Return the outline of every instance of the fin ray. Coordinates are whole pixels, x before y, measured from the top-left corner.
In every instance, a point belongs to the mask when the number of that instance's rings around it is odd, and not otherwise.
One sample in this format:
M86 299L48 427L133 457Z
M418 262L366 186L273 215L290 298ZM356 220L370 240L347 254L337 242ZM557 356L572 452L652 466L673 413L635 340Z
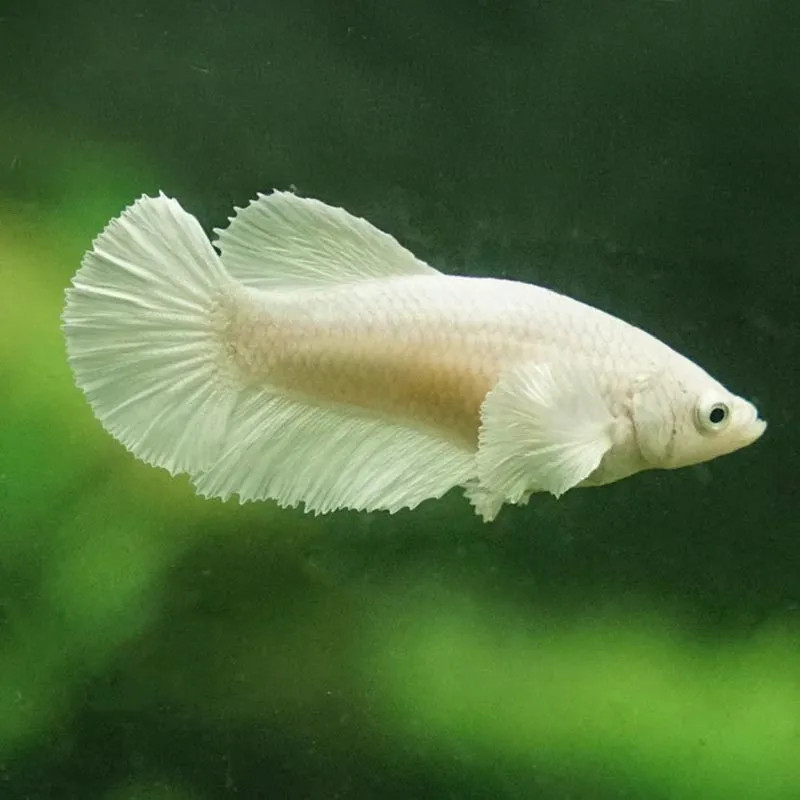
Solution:
M291 193L276 191L269 195L261 194L246 207L239 209L227 228L214 230L218 237L215 244L220 250L223 263L231 275L249 287L261 289L293 289L401 275L440 274L403 247L390 235L378 229L365 220L314 199L299 197Z
M485 493L500 495L513 504L523 502L532 491L547 491L558 496L582 482L597 468L603 456L612 446L612 428L614 420L595 384L588 368L578 365L521 364L506 370L486 398L482 407L477 462L479 482Z
M197 220L182 209L178 202L161 194L154 198L143 196L107 226L84 257L67 296L62 320L69 360L77 382L103 426L140 459L175 473L209 466L221 446L221 431L236 398L214 311L234 285Z
M474 474L474 453L434 432L416 429L345 407L312 405L265 390L249 390L241 398L231 418L228 440L234 443L210 469L192 477L199 494L225 498L238 493L241 502L270 498L282 506L305 505L306 510L322 514L340 508L396 511L402 508L413 508L425 499L439 497Z

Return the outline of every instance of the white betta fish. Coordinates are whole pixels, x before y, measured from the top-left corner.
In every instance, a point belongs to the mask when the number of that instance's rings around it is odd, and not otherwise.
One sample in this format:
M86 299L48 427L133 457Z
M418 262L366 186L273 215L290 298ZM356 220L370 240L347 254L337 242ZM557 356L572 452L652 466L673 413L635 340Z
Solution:
M321 513L340 508L397 511L461 486L483 520L493 520L504 503L523 503L534 491L561 495L573 487L607 484L649 468L674 468L705 461L753 443L766 428L753 405L728 391L698 366L643 331L601 311L541 287L512 281L444 275L421 261L390 236L342 209L277 191L238 210L227 229L217 231L216 253L197 220L167 196L142 197L106 227L86 256L68 291L63 320L70 365L100 422L142 461L190 476L200 494L225 498L236 493L242 501L267 499Z

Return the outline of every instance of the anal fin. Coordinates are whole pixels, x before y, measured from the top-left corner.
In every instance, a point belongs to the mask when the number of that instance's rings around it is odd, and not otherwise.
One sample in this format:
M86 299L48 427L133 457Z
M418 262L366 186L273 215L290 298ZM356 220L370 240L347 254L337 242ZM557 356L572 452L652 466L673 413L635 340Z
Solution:
M436 432L415 428L347 406L316 405L266 389L250 389L242 395L232 415L227 438L231 443L213 467L192 477L200 494L226 498L236 493L242 501L274 499L283 507L304 504L307 511L325 513L340 508L395 511L414 507L427 498L437 498L474 475L474 452Z

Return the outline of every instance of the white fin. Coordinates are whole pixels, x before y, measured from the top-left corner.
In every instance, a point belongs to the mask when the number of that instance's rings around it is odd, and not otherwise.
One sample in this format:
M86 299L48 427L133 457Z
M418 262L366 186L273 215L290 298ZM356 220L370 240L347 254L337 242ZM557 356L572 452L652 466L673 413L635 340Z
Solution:
M261 194L245 208L238 210L227 229L214 229L219 238L214 243L220 250L225 268L235 278L250 287L261 289L292 289L401 275L440 274L403 247L391 236L379 230L364 219L353 216L341 208L331 207L320 201L277 191L269 195Z
M322 514L340 508L395 511L414 507L424 499L439 497L474 474L474 452L437 434L404 426L351 408L314 406L263 390L249 389L243 394L232 416L228 440L234 443L208 471L193 477L199 494L224 498L237 493L241 502L270 498L287 507L303 503L306 510Z
M502 495L488 489L479 482L477 478L473 478L465 483L463 488L465 496L472 506L476 514L481 517L484 522L490 522L494 520L505 503L507 499Z
M488 496L499 495L512 503L521 503L531 491L547 491L558 496L580 483L594 471L612 444L613 418L597 388L588 369L564 365L521 364L504 372L497 384L487 395L482 406L477 461L478 480Z
M199 223L174 200L162 194L155 198L143 196L104 229L85 256L69 290L62 319L69 360L76 380L103 426L139 458L173 473L207 468L220 450L227 418L236 398L219 333L221 304L233 285Z

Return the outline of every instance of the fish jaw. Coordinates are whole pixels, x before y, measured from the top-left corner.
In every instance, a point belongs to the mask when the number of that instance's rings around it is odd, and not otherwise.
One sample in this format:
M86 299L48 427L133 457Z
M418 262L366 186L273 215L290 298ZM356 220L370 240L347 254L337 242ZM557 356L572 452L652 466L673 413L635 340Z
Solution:
M727 452L733 452L754 443L763 435L767 427L767 422L760 418L755 405L741 398L736 398L731 426L736 432L736 437L731 439L732 448Z

